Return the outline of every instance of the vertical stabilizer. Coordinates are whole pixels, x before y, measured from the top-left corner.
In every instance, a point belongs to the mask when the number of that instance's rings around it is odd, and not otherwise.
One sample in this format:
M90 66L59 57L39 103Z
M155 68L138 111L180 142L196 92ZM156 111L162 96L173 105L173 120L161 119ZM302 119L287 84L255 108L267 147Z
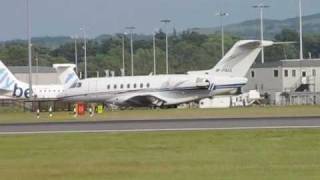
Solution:
M3 63L4 62L0 61L0 90L9 91L13 91L15 87L15 85L21 86L25 86L28 84L24 83L23 83L16 79L16 78L10 71Z
M250 68L261 51L262 47L266 47L275 44L271 41L263 41L262 44L260 40L241 40L236 43L222 59L217 64L212 70L211 68L211 73L224 76L229 76L244 77L247 73Z
M58 76L58 77L60 81L64 86L64 88L69 88L76 83L79 79L77 75L74 70L75 69L75 65L73 64L55 64L52 66L56 69Z

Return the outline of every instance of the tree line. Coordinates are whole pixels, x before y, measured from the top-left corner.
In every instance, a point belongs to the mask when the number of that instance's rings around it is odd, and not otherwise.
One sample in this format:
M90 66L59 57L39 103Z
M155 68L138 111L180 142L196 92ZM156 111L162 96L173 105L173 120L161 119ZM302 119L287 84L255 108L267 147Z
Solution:
M174 33L169 36L169 73L184 73L190 70L202 70L212 68L221 58L221 38L219 33L209 35L205 35L190 31L185 31L179 34ZM88 41L87 46L87 59L89 76L94 76L98 70L101 73L107 69L115 71L118 76L122 67L122 40L123 36L118 34L106 39L100 40L93 39ZM70 41L59 46L58 48L52 49L39 45L33 43L33 64L36 64L36 58L40 66L50 66L54 63L74 63L74 43ZM297 59L299 56L299 36L297 32L285 29L274 37L274 41L285 42L289 41L294 43L274 46L266 49L265 56L266 61L276 61L284 59ZM135 75L146 75L153 72L153 46L152 37L139 40L134 40L134 67ZM6 65L17 66L27 65L27 46L25 42L10 42L0 43L0 58ZM318 34L306 34L304 37L304 57L318 58L320 54L320 33ZM165 74L165 34L160 30L156 35L156 50L157 74ZM126 75L131 74L130 47L130 38L124 37L125 51L125 59ZM83 57L83 42L78 41L77 47L78 53L79 70L83 71L84 66ZM225 44L226 50L230 49L235 42L242 38L229 34L225 35Z

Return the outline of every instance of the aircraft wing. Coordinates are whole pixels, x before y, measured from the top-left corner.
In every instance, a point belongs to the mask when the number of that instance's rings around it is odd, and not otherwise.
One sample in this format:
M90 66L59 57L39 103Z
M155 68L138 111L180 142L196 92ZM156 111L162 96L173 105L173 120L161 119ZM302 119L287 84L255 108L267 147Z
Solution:
M137 95L139 96L135 96L127 100L126 103L131 105L140 106L160 106L164 104L165 102L165 101L155 96L151 95Z
M155 95L151 93L136 93L134 94L118 96L110 100L110 103L114 103L122 105L131 106L159 106L163 105L166 101L160 97L158 97Z

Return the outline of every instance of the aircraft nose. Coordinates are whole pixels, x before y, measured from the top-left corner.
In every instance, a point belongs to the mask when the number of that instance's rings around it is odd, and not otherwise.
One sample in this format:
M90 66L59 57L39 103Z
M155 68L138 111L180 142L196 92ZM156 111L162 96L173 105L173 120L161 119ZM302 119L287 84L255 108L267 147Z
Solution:
M59 99L63 98L64 96L65 98L65 92L62 92L58 94L57 97Z

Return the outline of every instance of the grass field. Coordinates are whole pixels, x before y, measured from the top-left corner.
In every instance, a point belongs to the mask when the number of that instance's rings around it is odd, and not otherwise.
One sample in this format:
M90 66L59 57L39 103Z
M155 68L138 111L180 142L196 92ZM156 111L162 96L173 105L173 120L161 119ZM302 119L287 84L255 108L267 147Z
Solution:
M320 130L261 130L182 132L132 133L94 134L60 134L0 136L0 179L9 180L21 179L40 180L62 179L87 180L97 179L106 180L118 179L123 180L166 180L170 179L179 180L212 179L233 180L246 180L250 179L269 180L299 180L303 179L314 180L320 179Z
M277 107L272 107L269 106L265 107L253 107L239 108L217 109L170 109L148 110L127 110L121 111L107 112L102 114L96 115L91 119L87 114L86 116L74 118L72 113L66 112L54 113L54 118L49 118L47 113L41 113L41 118L37 119L35 113L31 113L18 111L13 112L9 109L0 109L0 123L34 122L46 122L51 121L55 122L64 121L80 121L89 120L93 121L106 120L129 120L158 119L186 118L223 118L246 117L285 117L308 116L320 116L320 106L299 106Z

